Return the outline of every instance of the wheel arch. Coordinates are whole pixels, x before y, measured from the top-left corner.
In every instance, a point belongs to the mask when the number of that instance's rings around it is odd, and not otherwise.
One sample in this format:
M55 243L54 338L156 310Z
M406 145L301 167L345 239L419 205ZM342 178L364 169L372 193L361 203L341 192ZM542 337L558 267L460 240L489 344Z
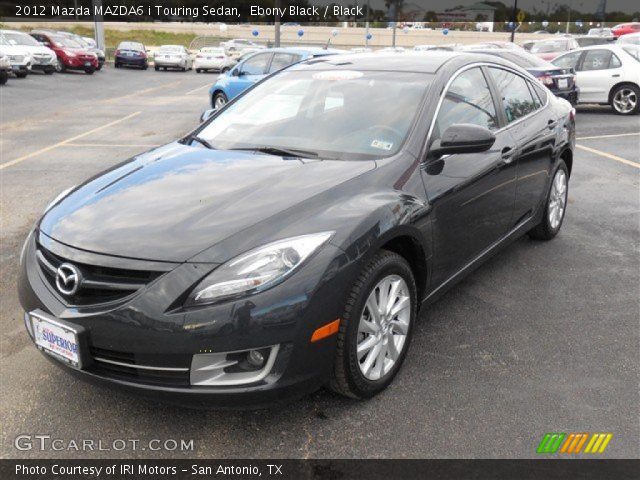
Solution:
M567 148L560 154L559 158L563 160L565 163L567 167L568 173L569 178L571 175L573 163L573 152L571 148Z
M381 244L378 250L385 250L393 252L399 255L405 259L411 269L415 279L418 298L418 308L421 304L421 300L424 296L426 292L428 276L427 275L428 270L426 254L418 239L413 235L406 232L399 232Z

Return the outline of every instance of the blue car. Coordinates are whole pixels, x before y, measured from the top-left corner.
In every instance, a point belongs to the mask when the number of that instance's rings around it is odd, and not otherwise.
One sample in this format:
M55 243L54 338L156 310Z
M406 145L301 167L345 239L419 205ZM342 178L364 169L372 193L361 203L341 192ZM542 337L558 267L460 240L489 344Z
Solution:
M219 76L218 80L209 90L212 108L216 109L220 108L235 97L268 75L276 72L293 64L309 58L337 54L343 52L336 49L312 48L274 48L261 50L244 59L228 72Z

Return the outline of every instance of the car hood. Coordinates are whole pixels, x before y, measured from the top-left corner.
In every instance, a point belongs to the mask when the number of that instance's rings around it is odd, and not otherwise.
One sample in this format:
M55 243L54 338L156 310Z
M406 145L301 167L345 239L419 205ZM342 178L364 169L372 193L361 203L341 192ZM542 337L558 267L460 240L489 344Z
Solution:
M162 261L183 262L224 239L376 167L374 161L339 161L295 159L249 152L210 150L173 143L139 156L90 180L53 206L44 216L40 224L41 232L58 241L76 248L115 256Z

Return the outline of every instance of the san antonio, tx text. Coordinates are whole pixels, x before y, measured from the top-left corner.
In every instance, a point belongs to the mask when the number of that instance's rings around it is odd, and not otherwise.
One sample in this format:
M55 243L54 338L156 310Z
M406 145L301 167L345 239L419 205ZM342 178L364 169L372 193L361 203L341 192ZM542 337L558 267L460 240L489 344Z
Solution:
M165 476L174 476L182 472L197 476L201 475L206 476L220 475L249 477L254 476L262 476L263 472L260 467L253 465L223 465L205 466L194 464L187 468L173 466L120 463L106 466L76 465L60 465L55 463L49 468L43 465L31 465L15 464L15 476L51 475L58 476L89 476L97 478L118 475L133 475L154 476L158 478ZM265 474L270 476L283 475L282 464L266 464Z

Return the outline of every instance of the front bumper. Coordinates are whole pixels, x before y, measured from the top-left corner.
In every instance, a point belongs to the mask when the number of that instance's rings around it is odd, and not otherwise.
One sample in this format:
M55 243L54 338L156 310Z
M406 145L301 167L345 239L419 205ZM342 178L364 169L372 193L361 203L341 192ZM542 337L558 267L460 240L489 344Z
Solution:
M328 243L288 280L273 288L245 298L190 310L183 309L175 304L213 266L187 263L175 265L136 293L114 304L70 307L52 288L36 259L36 249L43 245L73 263L110 262L109 258L72 249L39 234L38 243L33 233L26 244L19 280L19 293L21 304L27 312L39 309L61 320L85 327L90 358L83 370L77 370L45 355L81 379L117 387L142 395L194 407L259 407L303 395L320 387L330 378L335 350L335 336L310 344L311 334L319 327L339 318L352 268L341 251ZM190 367L194 355L205 352L227 352L263 348L270 345L280 345L276 359L268 374L261 381L235 386L193 386L186 379L169 376L147 376L134 366ZM96 360L106 355L132 363L132 368L115 369Z

